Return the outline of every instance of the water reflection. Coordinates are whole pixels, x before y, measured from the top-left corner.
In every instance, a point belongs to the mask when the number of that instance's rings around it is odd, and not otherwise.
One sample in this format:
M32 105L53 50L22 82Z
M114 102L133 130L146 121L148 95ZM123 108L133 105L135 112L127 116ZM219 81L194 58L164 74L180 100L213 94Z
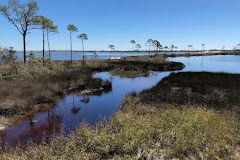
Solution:
M33 139L36 141L40 140L44 136L50 138L54 135L58 135L61 131L61 130L67 134L71 131L73 131L84 121L92 125L99 121L100 119L105 117L107 119L113 115L117 112L119 106L126 95L134 91L138 93L143 90L150 88L157 84L161 79L169 75L171 72L164 72L160 73L156 72L152 73L149 77L127 78L121 78L117 76L113 76L106 72L94 74L94 78L101 78L104 80L110 80L112 83L112 88L105 89L101 90L97 90L93 92L87 92L84 94L76 92L77 93L71 93L60 99L58 103L52 108L48 110L39 112L32 115L24 118L21 122L11 127L5 131L1 133L1 137L3 141L3 143L8 142L11 146L15 146L18 142L22 144L26 144L28 140Z
M78 114L81 109L81 106L77 107L74 103L74 96L76 95L72 94L73 98L73 106L71 110L71 113L74 114Z
M85 104L88 104L90 102L90 98L89 97L85 97L84 95L83 99L82 99L79 101Z
M121 78L117 76L113 76L106 72L94 74L94 78L100 78L104 80L110 80L112 83L112 88L101 90L97 90L93 92L86 92L85 94L79 93L72 93L65 96L52 108L46 111L43 111L24 118L21 122L0 133L2 140L2 145L8 142L12 146L16 145L18 141L22 144L26 144L28 140L33 139L39 140L44 136L51 137L54 133L59 134L61 129L66 133L73 131L79 126L81 122L85 121L90 124L94 124L104 117L107 118L113 115L117 112L119 106L126 95L132 92L138 93L145 89L153 87L163 78L169 76L171 72L152 72L148 77L126 78ZM240 73L240 56L209 56L205 57L199 56L201 57L184 57L170 58L169 60L182 62L187 66L182 71L205 71L218 72L222 71L230 73Z
M61 124L63 119L63 115L61 114L56 113L54 109L48 109L44 114L44 115L38 117L34 115L30 115L24 118L21 123L14 126L13 126L1 134L2 143L2 147L5 143L7 143L11 146L15 146L19 143L24 145L28 143L29 140L32 140L34 142L38 142L38 140L42 138L45 135L52 135L55 133L59 132L61 128Z

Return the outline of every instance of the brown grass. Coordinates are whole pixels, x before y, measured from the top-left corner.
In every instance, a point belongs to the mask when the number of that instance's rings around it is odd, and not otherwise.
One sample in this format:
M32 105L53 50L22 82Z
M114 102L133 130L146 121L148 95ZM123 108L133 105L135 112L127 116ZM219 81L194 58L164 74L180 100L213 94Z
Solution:
M84 124L75 132L66 137L62 136L54 138L50 144L33 145L29 145L25 151L20 149L10 150L0 154L0 159L171 159L175 158L186 159L237 159L236 152L240 141L239 123L237 118L231 114L227 113L221 113L200 107L188 107L182 106L182 110L176 109L172 109L162 110L150 108L146 106L136 104L136 100L131 97L127 97L122 107L122 111L112 118L107 122L103 121L94 127L90 127Z
M175 106L188 105L198 105L223 111L233 111L240 114L239 102L240 98L240 82L240 75L238 74L217 73L201 72L182 72L178 73L173 73L168 77L165 78L161 81L154 87L149 90L144 90L139 96L141 102L148 105L156 106L160 107L161 106L165 107L165 104L171 104Z

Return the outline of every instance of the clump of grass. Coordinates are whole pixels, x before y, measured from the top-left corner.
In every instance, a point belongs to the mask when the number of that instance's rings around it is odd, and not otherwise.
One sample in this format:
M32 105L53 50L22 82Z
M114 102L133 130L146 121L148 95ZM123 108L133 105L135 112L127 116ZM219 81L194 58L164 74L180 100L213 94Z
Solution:
M193 159L231 159L234 151L239 143L239 124L237 118L229 114L219 113L213 110L209 110L202 108L187 108L183 107L181 110L175 109L160 110L141 105L136 105L135 100L131 97L127 97L123 104L122 111L117 114L107 122L103 121L94 127L83 124L78 130L67 137L62 136L54 138L50 145L45 144L28 146L25 151L18 149L0 153L0 158L29 159L109 159L113 158L118 159L122 158L137 159L166 159L170 158Z
M149 76L149 71L145 70L128 70L126 67L125 69L121 68L118 68L114 69L108 72L112 75L115 75L119 76L123 78L125 77L130 78L142 77L146 77Z

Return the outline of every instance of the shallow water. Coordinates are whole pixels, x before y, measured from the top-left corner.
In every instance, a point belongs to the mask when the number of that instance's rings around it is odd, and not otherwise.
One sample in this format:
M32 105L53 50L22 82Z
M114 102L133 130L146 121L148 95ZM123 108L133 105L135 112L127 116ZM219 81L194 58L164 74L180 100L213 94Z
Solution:
M129 93L134 92L138 93L146 89L148 89L154 86L163 78L169 76L172 72L152 72L149 77L127 78L121 78L117 76L112 76L107 72L94 74L94 77L103 79L104 80L110 80L112 83L112 90L107 90L97 91L90 94L80 95L77 93L71 93L61 98L54 107L49 110L36 113L23 119L18 123L10 127L6 131L0 132L0 136L2 139L2 144L8 143L12 146L16 145L18 141L22 144L26 144L28 140L32 139L41 140L44 135L47 137L51 137L54 133L59 134L62 129L66 134L76 130L76 128L84 121L93 125L103 118L107 119L115 114L118 110L118 108L122 101ZM169 58L168 60L180 62L184 63L187 66L180 72L187 71L204 71L217 72L240 73L240 56L211 56L203 57L185 57ZM31 120L37 123L30 123Z

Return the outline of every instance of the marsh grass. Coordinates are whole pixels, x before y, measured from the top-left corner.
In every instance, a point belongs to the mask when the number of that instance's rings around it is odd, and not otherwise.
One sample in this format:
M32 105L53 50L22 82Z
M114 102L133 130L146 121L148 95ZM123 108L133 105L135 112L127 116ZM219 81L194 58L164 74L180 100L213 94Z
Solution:
M25 151L19 148L0 153L0 159L114 159L118 159L122 158L127 159L170 159L174 158L187 159L234 159L234 152L239 144L239 124L237 118L231 114L226 114L207 109L200 107L185 107L183 106L181 110L177 109L173 109L161 110L138 104L134 98L129 96L125 100L122 106L122 111L118 113L107 122L103 120L93 128L83 123L79 129L67 137L61 136L54 138L50 144L32 145L28 146Z
M161 55L156 54L154 55L141 56L131 57L122 57L121 59L117 60L100 60L96 62L97 61L87 61L85 66L93 71L110 71L110 74L115 75L122 77L132 78L136 77L147 76L149 71L169 71L180 70L184 68L185 67L182 63L166 61L167 56Z
M240 114L239 102L240 98L240 82L240 76L237 74L217 73L200 72L182 72L178 73L173 73L169 76L165 78L152 88L144 91L139 94L139 98L141 102L148 105L166 108L167 104L171 104L175 106L187 105L196 106L194 105L204 106L208 108L212 108L221 111L233 111Z
M68 70L64 70L49 74L42 75L35 78L28 78L13 80L4 81L0 81L0 86L2 86L0 89L0 102L1 100L0 109L0 115L13 115L28 112L38 106L35 105L54 102L58 96L64 94L65 91L71 90L94 89L98 89L102 87L106 88L111 86L110 82L92 78L92 71L85 69L70 69Z
M142 77L146 77L149 76L150 72L147 70L132 70L134 69L128 70L126 67L125 69L121 68L118 68L114 69L108 72L112 75L115 75L120 77L123 78L125 77L130 78Z
M139 95L134 94L127 96L122 104L121 109L118 113L107 121L103 120L94 126L90 126L84 123L74 132L67 136L62 135L53 138L51 142L47 143L43 140L41 144L30 144L24 148L19 147L13 149L0 151L0 159L235 159L239 159L240 130L239 119L236 113L231 111L231 107L225 108L227 112L222 112L219 108L219 96L222 97L221 103L228 106L235 106L239 104L238 89L239 76L220 73L177 73L170 76L151 89L143 92ZM89 62L84 66L77 68L78 62L63 64L70 69L33 78L8 81L0 81L3 88L0 97L7 95L10 99L0 99L9 104L17 105L29 102L38 102L45 103L53 95L59 95L63 94L63 90L88 88L97 88L103 86L108 86L108 83L98 79L92 79L91 74L94 71L107 71L118 68L127 70L133 67L150 70L169 69L183 68L182 63L174 63L151 59L151 56L140 57L129 57L125 60L105 60L96 64ZM156 55L157 58L163 58ZM11 89L15 89L13 93ZM196 102L204 102L204 104Z
M165 57L158 55L153 55L155 56L134 57L134 60L129 61L127 57L125 60L112 60L86 61L86 65L82 65L81 61L74 61L71 63L68 61L46 61L44 64L40 61L29 61L25 64L22 62L17 62L18 70L18 74L16 75L10 72L11 67L7 64L2 63L0 67L2 79L0 82L0 115L4 115L8 116L12 115L23 114L35 108L38 104L54 102L58 96L63 94L67 90L92 89L98 89L102 87L110 87L109 82L105 82L92 78L92 73L96 71L111 71L117 74L128 75L144 73L144 77L148 72L148 70L168 70L181 69L185 66L180 63L172 62L165 62Z

